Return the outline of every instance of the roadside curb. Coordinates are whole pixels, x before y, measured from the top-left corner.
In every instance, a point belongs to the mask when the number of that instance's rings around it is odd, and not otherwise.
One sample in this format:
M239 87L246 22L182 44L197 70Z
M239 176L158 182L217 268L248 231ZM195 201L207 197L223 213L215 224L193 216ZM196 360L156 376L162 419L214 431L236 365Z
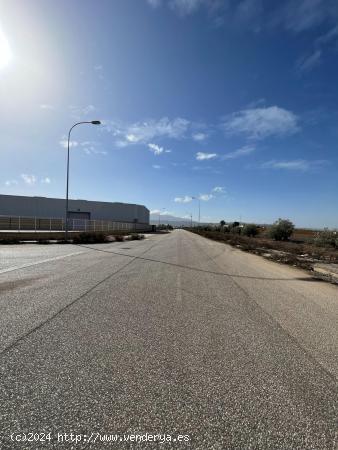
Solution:
M313 267L313 273L315 278L318 278L336 284L338 284L338 264L315 264Z

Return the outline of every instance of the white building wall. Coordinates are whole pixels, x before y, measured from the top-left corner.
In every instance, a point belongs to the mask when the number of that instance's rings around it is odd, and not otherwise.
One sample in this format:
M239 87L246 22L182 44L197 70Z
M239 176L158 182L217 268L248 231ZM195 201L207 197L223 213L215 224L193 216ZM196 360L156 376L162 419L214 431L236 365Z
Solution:
M47 218L63 218L65 215L65 200L52 198L0 195L0 215L5 216L21 216ZM109 220L131 222L137 219L138 223L142 223L149 224L149 211L145 206L132 204L112 202L101 202L81 200L69 200L69 211L76 212L89 212L91 220Z

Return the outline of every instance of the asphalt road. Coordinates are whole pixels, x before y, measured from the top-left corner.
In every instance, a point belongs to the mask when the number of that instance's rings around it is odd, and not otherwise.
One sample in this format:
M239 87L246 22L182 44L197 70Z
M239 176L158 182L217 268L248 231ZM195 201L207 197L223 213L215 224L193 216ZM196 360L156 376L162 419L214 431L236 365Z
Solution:
M172 442L161 444L160 448L225 449L336 449L338 444L337 401L338 354L338 287L314 280L304 272L277 264L178 229L170 234L149 236L146 240L81 247L69 245L38 245L4 246L0 248L0 408L0 449L89 448L158 448L158 443L146 442L137 444L124 441L124 435L171 435ZM113 443L100 441L107 434L123 439ZM25 437L21 433L40 433L26 436L36 442L14 441ZM82 439L77 443L69 441L71 431ZM190 441L178 442L178 434ZM88 443L90 436L97 441Z

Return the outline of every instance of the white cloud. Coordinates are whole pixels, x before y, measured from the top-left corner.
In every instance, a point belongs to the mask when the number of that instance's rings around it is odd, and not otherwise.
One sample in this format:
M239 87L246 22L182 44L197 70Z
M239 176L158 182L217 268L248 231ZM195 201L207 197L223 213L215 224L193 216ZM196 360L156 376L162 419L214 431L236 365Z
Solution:
M203 201L208 201L214 197L213 194L200 194L198 198Z
M194 199L190 196L186 196L182 197L176 197L174 200L175 202L180 203L189 203Z
M220 186L217 186L213 188L212 191L213 192L219 194L224 194L226 193L225 188Z
M103 70L103 66L99 64L100 65L95 65L94 68L95 71L102 71Z
M286 170L299 171L308 172L306 171L317 169L324 166L328 162L324 160L317 160L313 161L298 159L299 160L279 161L273 160L266 162L261 165L261 168L266 169L277 169Z
M148 0L146 1L150 4L149 5L155 8L161 5L162 1L160 0Z
M55 107L53 105L47 104L40 104L40 109L47 110L55 110Z
M71 113L71 117L72 117L77 120L81 120L84 116L88 116L89 114L94 112L98 110L97 109L94 105L90 104L89 105L83 106L82 107L71 105L68 107ZM87 120L89 119L84 119Z
M185 137L190 125L190 121L179 117L172 120L166 117L164 117L158 120L151 119L146 121L133 123L134 124L123 124L113 121L105 127L108 131L112 132L118 146L123 147L133 144L140 143L150 143L154 138L158 138L181 139Z
M59 141L60 146L66 149L68 148L68 141L65 139ZM71 148L77 147L80 144L76 141L70 141L69 146Z
M25 183L29 185L33 185L35 184L37 180L35 175L21 174L21 177Z
M178 14L182 16L190 14L194 12L203 4L208 3L204 0L170 0L169 4L171 8L177 12Z
M207 139L208 135L205 133L203 133L199 132L201 133L196 133L192 135L193 140L195 140L197 142L201 142Z
M84 148L85 153L89 154L100 155L107 155L108 153L108 152L104 150L100 150L94 147L90 147L88 148Z
M51 179L48 177L43 178L41 179L41 183L45 184L49 184L51 183Z
M255 150L255 148L256 147L247 145L240 148L239 149L224 155L222 157L223 160L234 159L253 153Z
M215 153L209 153L201 152L197 152L196 155L196 160L198 160L200 161L213 159L217 157L217 154Z
M227 9L228 3L223 0L168 0L167 5L180 16L183 17L197 12L200 8L204 7L209 14L213 15L220 10Z
M14 179L10 180L6 180L5 183L6 186L9 187L13 185L17 185L18 183L18 181Z
M234 135L238 135L243 134L252 139L263 139L272 136L281 136L293 134L299 130L298 123L298 117L292 112L276 106L269 107L265 107L243 110L232 114L225 119L223 126L227 134Z
M126 140L131 143L135 143L139 141L139 137L133 134L127 134L126 136Z
M196 197L190 196L177 197L173 200L178 203L189 203L195 199L197 199L201 201L208 201L215 197L214 193L215 194L218 194L225 193L225 191L223 187L215 187L212 191L213 193L200 194Z
M167 5L170 9L180 16L183 17L194 13L198 11L202 7L206 8L209 14L213 14L221 9L226 9L225 6L229 6L227 1L224 5L224 0L146 0L149 5L155 8L163 4Z
M284 29L293 33L299 33L324 24L331 23L335 23L338 16L338 5L337 0L285 0L278 2L271 8L265 7L269 3L262 0L146 0L148 4L155 8L161 5L166 5L180 17L185 17L192 14L197 13L203 8L206 10L208 18L213 21L215 26L223 26L232 27L238 30L248 29L256 33L260 32L262 28L269 29L277 27L283 27Z
M86 106L82 109L82 113L85 115L87 115L92 112L96 111L96 108L92 105L88 105Z
M152 215L158 215L156 216L161 215L162 217L162 215L166 216L167 215L174 215L174 213L170 211L166 210L154 209L155 210L151 210L150 213Z
M281 8L277 8L274 12L274 24L281 24L288 30L298 33L303 32L319 25L329 20L334 20L338 14L337 4L336 0L291 0L287 1L281 2Z
M338 37L338 25L336 25L336 26L329 30L328 32L316 39L316 45L320 46L326 44L335 39Z
M323 53L324 47L330 44L334 40L338 40L338 25L337 25L326 33L315 40L313 50L311 54L302 57L297 61L296 66L296 70L299 72L304 72L309 71L321 64Z
M301 72L305 71L309 71L320 64L321 60L322 52L320 49L315 49L311 55L304 57L301 58L297 61L296 66L297 71Z
M149 143L148 146L149 150L153 152L155 155L159 155L163 153L169 153L172 151L170 150L169 150L152 143Z
M77 144L81 146L85 154L86 153L88 155L106 155L108 154L107 151L99 149L100 144L94 141L84 141L80 143Z
M155 169L161 169L162 167L162 166L155 164L151 166Z

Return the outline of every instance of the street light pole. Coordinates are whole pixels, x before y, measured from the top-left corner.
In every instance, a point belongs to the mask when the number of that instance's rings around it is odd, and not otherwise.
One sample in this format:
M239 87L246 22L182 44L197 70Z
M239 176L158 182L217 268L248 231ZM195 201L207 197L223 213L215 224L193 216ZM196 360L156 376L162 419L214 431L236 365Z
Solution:
M161 211L164 210L165 210L165 208L161 208L159 211L158 222L158 226L160 226L160 221Z
M70 129L68 134L67 153L67 166L66 187L66 201L65 222L65 240L67 243L68 237L68 218L69 190L69 167L70 145L70 140L71 132L75 126L82 124L88 124L99 125L102 123L101 122L97 120L92 120L94 121L85 121L79 122L73 125Z

